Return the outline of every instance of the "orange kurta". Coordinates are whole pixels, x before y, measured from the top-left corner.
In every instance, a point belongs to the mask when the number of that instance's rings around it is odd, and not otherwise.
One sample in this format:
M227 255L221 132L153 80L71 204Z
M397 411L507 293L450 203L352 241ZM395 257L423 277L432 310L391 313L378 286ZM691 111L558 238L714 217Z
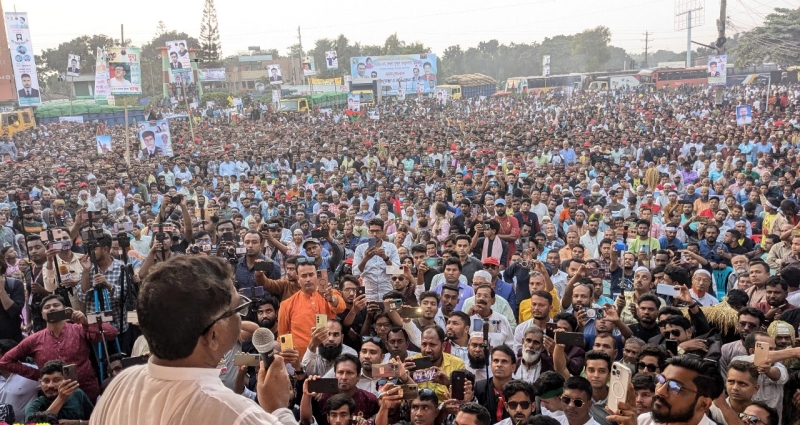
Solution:
M334 319L338 313L342 313L346 308L345 302L339 291L333 290L333 296L339 299L336 307L331 306L316 290L311 296L301 291L296 293L287 299L281 302L278 317L279 335L292 334L295 347L302 359L310 342L312 329L316 326L316 314L326 314L329 319Z

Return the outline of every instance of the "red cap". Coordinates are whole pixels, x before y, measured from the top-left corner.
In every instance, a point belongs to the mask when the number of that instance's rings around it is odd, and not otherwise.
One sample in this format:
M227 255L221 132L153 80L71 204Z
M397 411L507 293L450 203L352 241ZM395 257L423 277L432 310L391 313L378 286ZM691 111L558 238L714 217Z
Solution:
M66 185L66 183L64 182L58 182L56 186L59 187L65 187Z
M483 261L483 265L492 265L499 266L499 260L495 257L488 257Z
M345 264L352 265L354 260L352 257L350 258L349 258L345 260Z
M88 183L85 182L81 182L79 186L82 187L88 187Z

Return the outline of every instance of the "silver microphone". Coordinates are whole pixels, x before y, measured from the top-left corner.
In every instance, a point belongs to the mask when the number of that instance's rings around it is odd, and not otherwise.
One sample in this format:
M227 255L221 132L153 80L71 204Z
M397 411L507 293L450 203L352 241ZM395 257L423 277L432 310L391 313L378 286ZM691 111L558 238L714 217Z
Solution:
M264 367L268 369L273 361L274 359L274 353L273 348L275 340L273 332L266 328L258 328L253 334L252 339L252 343L256 350L261 354L261 358L264 363Z

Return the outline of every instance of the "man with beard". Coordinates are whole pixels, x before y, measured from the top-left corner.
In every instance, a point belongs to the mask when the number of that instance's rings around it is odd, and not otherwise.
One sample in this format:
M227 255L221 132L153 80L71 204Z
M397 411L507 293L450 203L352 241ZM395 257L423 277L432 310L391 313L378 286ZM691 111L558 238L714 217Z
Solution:
M447 341L444 348L445 352L450 354L460 359L466 363L468 361L468 351L470 339L469 337L470 325L471 320L467 314L459 311L452 313L447 320L447 324L445 330Z
M633 291L626 289L624 293L617 297L615 304L619 315L623 322L630 325L638 323L637 308L640 297L651 294L654 284L653 274L647 267L639 267L635 269L633 277ZM659 297L654 296L656 301L655 308L656 311L667 304ZM633 332L633 327L629 327ZM624 306L628 306L627 310Z
M29 317L32 317L33 332L38 332L46 327L46 323L41 313L41 303L43 298L51 294L44 288L43 271L46 260L46 249L44 243L41 239L38 234L26 236L26 244L30 262L29 269L25 272L26 292L32 294L28 301L30 303L28 307Z
M88 420L94 407L88 396L80 389L78 382L66 379L63 374L64 364L59 360L53 360L46 363L40 371L40 381L42 395L28 403L24 412L26 420L35 413L47 411L47 412L57 415L60 424L77 424Z
M278 317L279 301L271 295L265 294L265 297L253 299L250 312L255 312L255 321L259 327L269 329L277 339L278 333L277 319Z
M435 317L436 324L444 329L448 319L456 310L459 300L459 290L458 286L446 284L441 286L441 306Z
M491 371L487 369L488 361L486 355L488 351L487 347L484 343L482 332L473 332L470 336L468 349L467 353L466 370L474 374L476 382L491 377Z
M444 402L450 383L449 377L454 370L465 369L464 362L454 356L443 351L443 345L445 341L445 333L439 326L429 326L422 331L420 345L421 353L406 359L404 364L407 371L416 375L426 371L415 371L416 368L413 360L419 358L426 357L432 361L436 374L433 380L420 383L419 385L420 389L425 388L435 391L440 402Z
M426 291L419 295L420 306L422 309L422 317L413 319L410 321L421 331L430 325L437 325L435 318L438 312L439 300L439 295L432 291Z
M636 365L637 359L641 352L645 344L645 342L639 338L635 337L631 337L633 338L626 339L623 347L622 354L622 364L632 370L636 370Z
M311 340L307 350L303 357L302 362L303 369L307 375L318 375L322 376L329 372L333 366L333 362L340 354L346 354L357 355L356 351L349 346L343 345L342 326L338 320L330 319L325 328L315 328L312 332ZM259 318L259 324L263 326L260 316Z
M726 373L725 387L728 395L724 400L719 399L715 400L709 411L709 417L719 424L727 424L732 425L737 424L738 415L744 411L753 401L753 397L759 389L758 380L759 375L758 368L753 364L742 361L733 361L728 366Z
M692 326L689 320L682 316L671 316L662 321L665 325L662 332L667 338L678 342L678 349L679 353L669 353L672 354L692 354L712 360L717 361L720 357L720 348L719 341L715 338L707 338L709 334L695 336Z
M645 219L641 219L636 222L636 229L637 237L634 239L628 242L629 247L628 252L638 255L642 253L649 259L651 255L654 255L656 251L660 249L660 244L657 238L650 237L650 230L651 222Z
M700 357L688 355L683 355L669 359L663 374L657 376L656 392L650 412L640 416L637 415L633 406L622 404L619 412L614 412L605 419L609 421L627 425L643 425L681 423L688 425L711 425L715 423L705 415L714 401L724 391L724 381L719 373L716 363L707 361Z
M338 382L338 394L343 394L351 398L355 403L353 414L369 418L376 414L379 409L375 386L376 380L370 380L372 391L368 390L362 385L365 371L371 370L371 366L364 366L358 358L351 354L342 354L335 359L333 369L324 377L329 378L336 378ZM303 385L304 394L300 403L301 417L308 417L306 412L310 410L319 425L329 425L328 418L328 412L322 408L327 405L326 401L336 394L324 394L308 393L307 382L319 378L315 376L310 376Z
M550 293L541 290L532 292L529 302L531 307L532 318L518 325L515 330L514 335L514 348L515 352L519 352L522 346L525 334L529 327L536 326L540 329L546 329L547 325L550 321L550 312L553 299Z
M737 314L738 318L735 327L736 332L741 339L722 345L721 350L721 354L719 364L721 374L725 380L727 376L728 365L734 357L747 355L747 350L745 349L744 342L746 338L750 333L761 329L764 324L765 318L763 313L759 310L753 307L746 307L739 310Z
M497 232L497 237L507 244L508 250L506 259L510 259L516 251L516 246L515 241L519 238L520 232L519 224L516 217L506 215L506 201L501 198L495 200L494 204L497 216L494 218L499 224L499 228ZM482 256L482 261L485 261L486 257ZM503 266L507 266L507 263L503 263Z
M590 411L593 404L592 395L592 388L590 382L585 378L574 376L566 379L564 383L564 390L561 399L564 406L564 412L569 425L600 425L590 416Z
M765 283L766 299L756 304L756 308L765 313L765 324L770 322L781 315L784 311L797 308L787 302L788 288L788 283L782 276L771 276Z
M491 349L491 361L490 368L493 376L489 379L475 382L475 396L478 402L487 408L492 416L492 422L497 422L509 417L509 412L503 408L503 387L512 380L512 376L516 362L516 357L511 348L506 345L501 345Z
M638 322L628 326L634 336L648 342L652 338L659 335L659 328L656 321L659 308L659 303L660 299L654 295L650 294L644 294L639 297L636 307Z
M346 309L341 313L337 315L343 326L344 344L357 349L361 346L361 337L360 333L367 316L366 303L366 295L364 294L357 296L357 292L360 285L358 279L351 275L346 275L341 278L340 289L346 305ZM290 269L287 263L287 277Z
M524 381L531 384L537 380L541 373L553 369L552 359L544 348L544 332L538 325L532 325L526 329L524 334L523 343L520 360L513 374L513 378Z
M640 415L649 412L652 407L653 398L655 391L656 383L656 379L654 375L640 374L636 374L631 380L635 395L635 406L637 415Z
M75 253L72 252L72 242L68 230L62 227L52 228L55 240L49 241L63 244L61 249L47 249L47 260L43 274L44 283L45 289L49 292L55 292L57 289L59 294L69 299L70 306L79 311L85 311L85 305L77 298L75 287L80 281L82 268L79 261L83 254ZM55 258L61 279L58 283L55 274L55 269L53 264ZM61 239L57 238L59 231L61 234Z
M513 380L504 385L502 390L504 407L508 413L508 417L500 421L496 425L520 425L525 424L535 409L535 394L530 383L517 380Z

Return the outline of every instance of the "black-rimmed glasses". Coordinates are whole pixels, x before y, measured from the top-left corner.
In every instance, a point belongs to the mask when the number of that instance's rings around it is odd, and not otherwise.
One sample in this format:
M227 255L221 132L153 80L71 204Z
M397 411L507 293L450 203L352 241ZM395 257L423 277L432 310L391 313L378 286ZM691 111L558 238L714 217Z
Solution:
M240 295L240 301L239 305L235 308L224 313L218 317L213 320L208 326L204 328L200 335L204 335L210 330L213 325L219 321L238 313L243 316L248 316L250 307L252 301L248 298Z

